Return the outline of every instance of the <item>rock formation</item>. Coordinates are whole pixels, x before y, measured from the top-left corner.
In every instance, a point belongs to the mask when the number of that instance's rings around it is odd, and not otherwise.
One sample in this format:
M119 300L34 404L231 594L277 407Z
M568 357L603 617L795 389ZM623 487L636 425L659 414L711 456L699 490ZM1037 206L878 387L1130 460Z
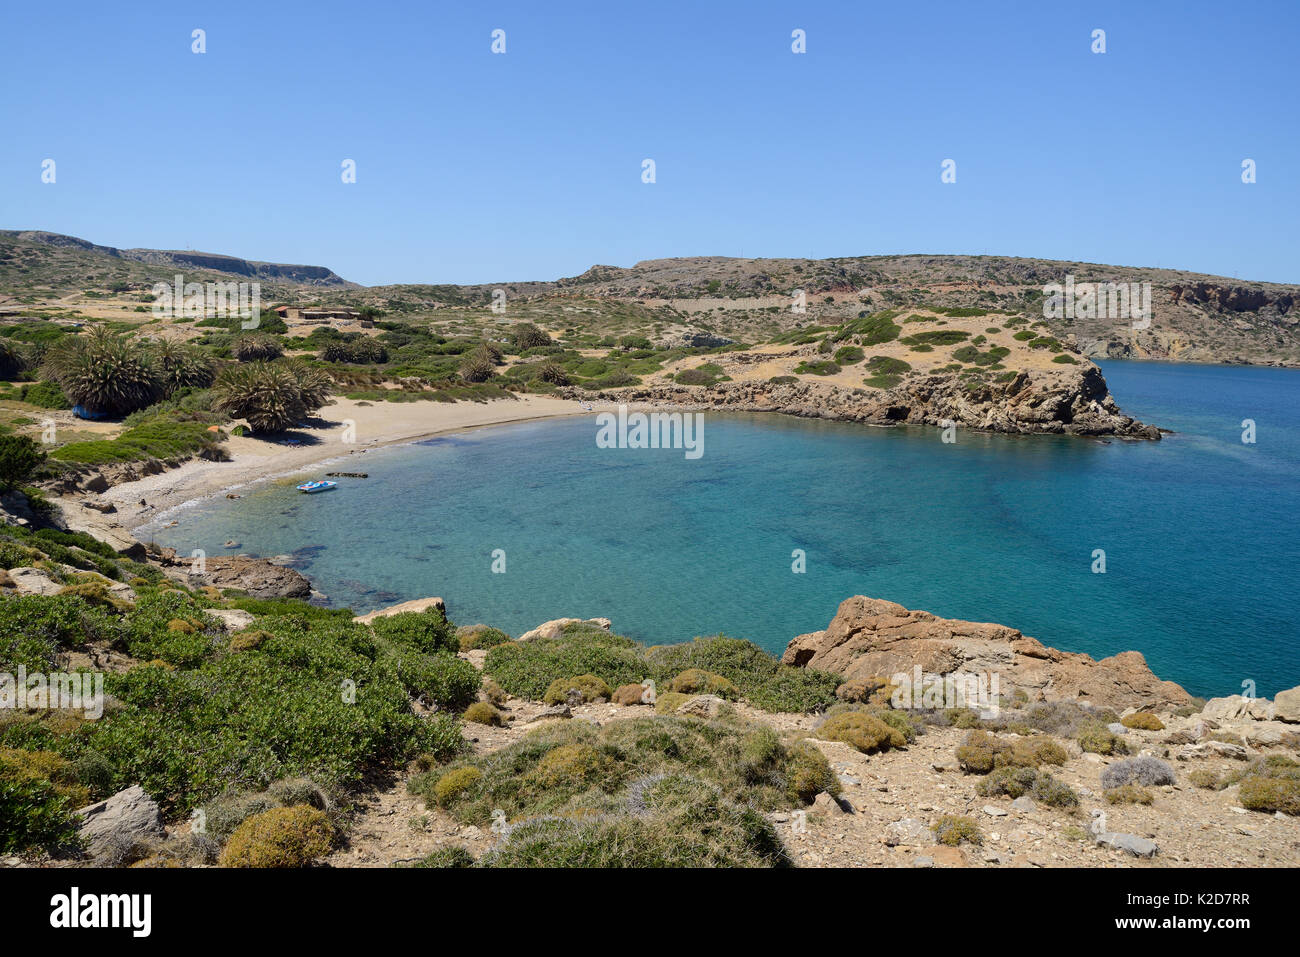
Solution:
M1100 370L1090 364L1081 368L1025 372L1004 383L974 382L949 375L915 376L888 390L849 389L807 380L787 384L764 381L723 382L705 389L666 385L635 387L598 393L603 401L668 406L685 410L714 409L775 412L799 416L878 424L914 424L939 425L949 421L966 428L1003 433L1113 435L1130 438L1159 439L1159 430L1122 413L1112 399ZM575 389L561 389L566 397L589 398L591 394Z
M781 661L786 664L841 672L848 682L912 672L917 665L927 675L998 674L1000 695L1009 696L1021 689L1031 700L1072 700L1112 708L1188 705L1193 699L1177 684L1156 678L1139 652L1128 651L1098 661L1085 654L1064 652L1050 648L1012 628L1000 625L945 619L883 600L858 595L844 601L826 630L798 636L790 642Z

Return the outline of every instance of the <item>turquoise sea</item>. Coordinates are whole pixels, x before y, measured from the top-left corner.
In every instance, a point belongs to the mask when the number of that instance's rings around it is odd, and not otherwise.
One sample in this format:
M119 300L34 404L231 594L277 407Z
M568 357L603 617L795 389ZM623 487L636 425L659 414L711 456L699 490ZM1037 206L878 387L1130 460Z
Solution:
M239 500L211 499L174 512L178 527L141 529L165 545L220 554L229 538L251 555L290 554L332 604L363 611L409 598L441 595L456 623L488 622L515 635L549 618L607 616L617 631L654 644L719 632L750 639L778 654L793 635L825 627L842 599L860 592L945 616L1008 624L1055 647L1102 656L1129 649L1141 650L1156 673L1204 696L1238 692L1250 680L1262 696L1300 683L1300 517L1300 370L1110 362L1102 368L1120 406L1145 421L1176 431L1159 443L958 433L956 444L944 444L936 428L885 429L772 416L705 414L703 456L687 460L682 450L598 449L594 416L485 429L352 456L338 467L370 473L323 495L305 496L284 485L262 485ZM1244 419L1255 421L1256 442L1242 443ZM793 551L806 554L806 572L792 572ZM505 552L505 573L492 572L496 549ZM1093 573L1097 548L1105 551L1105 574Z

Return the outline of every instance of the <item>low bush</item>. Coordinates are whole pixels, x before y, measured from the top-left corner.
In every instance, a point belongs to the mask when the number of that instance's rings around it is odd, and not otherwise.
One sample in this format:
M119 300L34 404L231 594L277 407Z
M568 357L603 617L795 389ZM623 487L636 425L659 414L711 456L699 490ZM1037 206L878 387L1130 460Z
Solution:
M468 707L463 715L463 719L468 722L499 727L506 723L503 713L489 702L475 702Z
M1120 718L1120 722L1125 728L1154 731L1164 730L1165 726L1156 715L1144 712L1136 712Z
M431 797L439 807L446 807L466 794L482 777L482 773L477 767L467 766L451 770L439 777L432 787Z
M1110 731L1105 724L1095 721L1081 725L1077 733L1077 739L1083 751L1105 755L1128 754L1128 748L1123 738Z
M705 694L715 695L733 701L738 695L735 685L725 677L696 668L686 670L669 681L666 687L668 691L677 692L690 695Z
M1154 802L1154 796L1146 789L1134 784L1126 784L1108 789L1104 792L1107 802L1113 804L1122 804L1127 803L1148 805Z
M557 679L549 685L541 700L548 704L558 704L568 701L571 692L576 692L583 703L590 703L602 700L609 700L613 692L607 683L597 676L590 674L584 674L573 677Z
M295 806L268 810L250 817L237 827L227 843L219 862L222 867L245 868L302 868L328 853L334 838L334 828L326 814L310 806Z
M1244 808L1273 813L1279 812L1292 816L1300 815L1300 763L1283 755L1271 755L1256 762L1240 780L1238 799Z
M979 845L983 843L983 837L977 824L972 818L964 816L944 815L931 827L937 843L955 847L965 842Z
M375 618L369 623L377 638L407 647L425 654L434 654L442 652L453 654L461 650L461 642L456 630L447 620L442 611L435 607L422 612L407 612Z
M1101 775L1102 787L1106 789L1116 788L1131 784L1146 786L1173 785L1177 780L1172 768L1165 762L1151 756L1140 756L1120 761L1107 767Z
M498 629L483 625L461 626L456 631L456 635L459 651L464 652L479 649L488 649L512 640L509 635Z
M60 755L52 752L24 750L0 747L0 853L12 854L38 848L50 851L74 844L78 822L72 812L89 802L89 791L78 781L73 765Z
M907 742L903 733L876 717L861 711L853 711L834 715L827 718L818 729L817 733L823 740L838 741L849 744L863 753L872 753L893 748L904 748Z

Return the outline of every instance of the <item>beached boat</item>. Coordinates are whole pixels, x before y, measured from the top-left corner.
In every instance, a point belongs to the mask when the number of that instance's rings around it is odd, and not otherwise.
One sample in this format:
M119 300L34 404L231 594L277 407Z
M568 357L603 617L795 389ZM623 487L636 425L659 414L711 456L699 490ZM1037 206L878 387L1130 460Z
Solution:
M307 482L296 486L298 491L310 494L330 490L337 486L337 482L324 480Z

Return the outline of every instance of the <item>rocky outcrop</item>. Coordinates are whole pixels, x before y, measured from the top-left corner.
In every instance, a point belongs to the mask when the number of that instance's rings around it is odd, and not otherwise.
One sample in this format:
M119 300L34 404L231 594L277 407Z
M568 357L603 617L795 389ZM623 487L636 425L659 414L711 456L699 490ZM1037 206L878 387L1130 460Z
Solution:
M1193 700L1181 686L1155 677L1138 651L1128 651L1098 661L1085 654L1058 651L1007 626L939 618L925 611L909 610L893 602L857 595L844 601L826 630L798 636L790 642L782 658L784 664L841 672L848 682L911 672L918 665L925 675L975 674L998 675L1000 696L1008 696L1021 689L1031 700L1070 700L1113 708L1187 705Z
M188 584L211 585L221 589L231 588L240 590L255 598L308 598L311 594L311 581L296 570L275 564L265 559L234 555L233 557L206 558L204 571L194 574L189 563L182 561L178 565L191 570L183 573Z
M1273 717L1280 721L1291 723L1300 723L1300 686L1277 693L1274 699L1274 712Z
M109 866L119 866L144 857L151 843L167 837L159 806L140 786L135 785L120 792L105 800L81 809L76 813L83 819L79 827L79 835L83 840L87 852L99 862Z
M612 626L610 619L604 618L595 618L586 620L575 618L562 618L546 622L520 636L517 641L527 641L539 638L554 638L560 636L566 627L573 624L586 624L608 632Z
M372 611L352 619L358 623L369 623L377 618L410 612L420 613L432 609L436 609L445 615L446 609L444 600L439 597L432 597L412 600Z
M775 412L804 417L883 424L955 425L983 431L1019 434L1039 433L1159 439L1159 430L1122 413L1112 399L1100 370L1090 364L1080 369L1022 372L1005 383L977 382L946 375L914 376L890 390L847 389L805 380L789 383L761 381L723 382L705 389L666 385L635 387L598 393L602 401L667 406L684 410L718 409ZM567 398L590 398L590 393L574 389L561 389Z

